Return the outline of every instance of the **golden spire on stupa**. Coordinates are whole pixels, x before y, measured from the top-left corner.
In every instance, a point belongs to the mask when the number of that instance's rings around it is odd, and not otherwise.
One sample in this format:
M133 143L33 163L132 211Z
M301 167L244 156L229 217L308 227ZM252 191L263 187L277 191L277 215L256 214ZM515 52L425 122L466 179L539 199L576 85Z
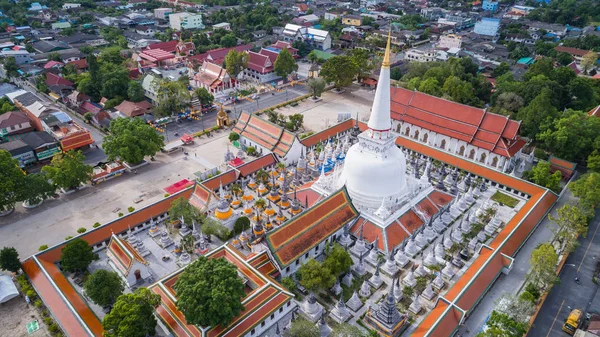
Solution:
M389 68L390 67L390 63L391 45L391 27L390 30L388 32L388 36L386 48L383 59L382 66L383 67Z

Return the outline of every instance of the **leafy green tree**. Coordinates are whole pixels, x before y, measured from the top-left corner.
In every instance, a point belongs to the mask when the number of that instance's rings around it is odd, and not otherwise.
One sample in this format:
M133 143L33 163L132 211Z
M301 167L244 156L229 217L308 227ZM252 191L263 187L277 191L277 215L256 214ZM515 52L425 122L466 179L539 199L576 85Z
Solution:
M288 120L285 124L285 128L290 131L295 132L299 130L299 129L303 127L303 121L304 115L300 113L296 114L295 114L288 116Z
M285 79L292 73L298 70L298 66L295 60L292 55L287 48L283 48L279 53L274 63L274 70L277 75Z
M11 154L8 151L0 150L0 213L13 209L16 202L22 199L23 188L25 185L25 176L22 170L19 168L17 160L12 158Z
M83 84L78 82L78 90L90 96L91 100L95 102L99 102L101 98L100 92L102 87L102 81L100 71L100 66L96 57L93 53L87 56L86 60L88 64L88 70L87 83Z
M594 209L600 207L600 173L596 172L592 172L581 177L576 181L569 185L573 193L573 195L579 198L579 204L590 209Z
M109 99L119 96L124 96L124 93L128 93L128 87L130 82L128 69L120 64L109 63L103 61L100 69L102 82L101 91L101 95Z
M237 268L223 258L209 259L201 255L197 260L187 267L181 274L174 286L178 296L177 307L184 315L188 324L195 324L203 326L226 326L245 308L240 299L245 298L244 285L237 272Z
M418 89L419 91L427 94L436 96L440 96L441 93L441 89L437 80L438 79L432 78L427 78L420 82L419 85Z
M338 324L334 329L331 335L333 337L366 337L369 336L362 331L362 330L355 326L348 323L341 323L343 324Z
M503 92L496 98L495 105L492 110L494 112L499 114L511 116L516 113L519 109L523 107L524 103L525 103L523 98L517 94L513 92Z
M298 274L300 277L300 284L304 287L310 291L314 292L320 289L327 289L333 286L336 279L334 275L332 274L330 269L324 266L312 258L305 263L298 269Z
M307 56L308 61L312 63L313 64L317 64L322 62L319 62L320 58L315 50L312 50Z
M562 52L557 55L557 60L560 65L565 66L566 66L573 62L573 58L570 54L563 52Z
M334 277L338 276L349 271L353 263L352 259L349 253L340 245L336 243L333 247L326 251L326 257L323 263L323 267L328 269Z
M18 72L19 68L14 57L10 56L12 57L7 57L4 62L4 68L8 76L12 77L16 77L20 74Z
M550 167L550 163L546 161L541 161L529 171L524 172L524 178L534 183L552 190L557 193L561 192L560 191L560 181L563 175L558 171L551 173Z
M247 217L243 216L242 216L237 219L236 220L234 225L233 230L234 235L239 235L246 229L250 228L250 221Z
M207 106L212 105L214 101L214 97L206 88L202 87L194 89L194 96L198 99L202 106Z
M402 77L402 73L400 67L395 67L393 68L392 68L390 73L390 77L392 80L396 80L396 81L401 79Z
M595 66L598 59L598 54L595 52L591 51L586 54L583 57L581 61L581 66L584 72L585 73L586 73Z
M230 50L225 58L225 63L227 72L232 78L237 79L239 74L247 67L248 63L248 54L245 52L239 52L235 50Z
M510 66L508 63L504 62L503 62L495 68L492 73L492 76L495 78L500 76L510 71Z
M160 116L171 116L177 114L190 105L190 95L186 85L179 81L171 81L164 79L155 81L156 90L158 94L157 97L157 105L154 110L155 113Z
M310 78L307 83L308 88L309 87L314 99L316 99L321 96L326 86L326 85L325 81L321 78Z
M143 101L145 99L144 90L140 82L136 81L130 81L128 87L127 91L127 95L130 101L137 102Z
M227 34L221 38L220 43L223 47L227 48L236 46L237 44L237 38L232 34Z
M583 110L587 111L592 108L598 106L595 97L595 90L592 84L590 79L585 78L581 77L576 77L570 81L567 88L570 94L573 99L570 105L570 107L576 110Z
M30 205L36 205L54 195L56 189L47 179L44 174L34 173L25 176L24 187L21 198L22 200L27 202Z
M479 333L476 337L520 337L524 335L527 331L527 324L520 322L516 321L506 314L493 310L490 317L486 323L487 329Z
M306 320L302 319L298 319L293 321L289 330L284 331L284 335L287 337L319 337L321 336L319 328L314 324Z
M551 243L545 243L538 246L532 253L530 261L531 268L528 277L533 282L535 282L540 285L542 289L548 290L553 285L557 282L558 278L556 274L556 270L558 261L558 255Z
M327 82L333 82L336 89L338 90L351 84L358 71L358 68L350 56L334 56L327 60L323 65L320 74Z
M47 175L45 176L56 186L68 190L79 188L81 184L88 182L93 172L93 168L90 166L84 163L85 156L79 151L71 150L66 152L55 155L52 159L51 164L43 167L41 172Z
M57 52L52 52L48 54L48 60L52 61L61 62L62 62L62 58L60 54Z
M552 94L549 89L543 89L541 93L526 106L519 110L516 116L518 120L521 120L521 133L525 136L530 137L534 137L539 133L541 125L548 124L558 115L558 111L552 104L551 98Z
M121 118L113 119L110 124L110 133L104 139L102 147L108 156L108 160L114 160L118 158L131 164L136 164L141 162L145 156L154 156L164 145L164 140L163 136L158 134L151 126L145 123L143 119L136 117L134 118Z
M566 251L570 252L574 251L578 244L577 238L581 235L586 238L588 230L588 216L590 212L576 206L567 204L557 210L557 217L555 217L550 214L548 218L557 225L555 226L549 226L554 235L554 240L560 244L560 247L566 249Z
M600 172L600 152L597 150L595 150L588 156L587 161L587 168L595 172Z
M190 204L188 200L183 198L178 198L172 202L171 206L169 209L169 214L170 218L175 220L179 220L183 218L183 222L189 227L191 228L193 222L201 223L203 218L200 212L197 208Z
M534 77L539 75L543 75L548 78L552 77L554 70L554 62L552 58L546 57L541 57L535 61L532 65L531 64L523 77L526 81Z
M451 76L446 79L442 88L442 93L448 96L452 100L459 103L466 104L472 104L475 100L473 92L473 87L471 83L462 80L456 76Z
M84 239L76 238L65 245L62 250L62 254L60 259L61 267L64 271L71 272L81 272L87 269L90 263L98 258L98 255L93 252L93 248Z
M304 41L300 40L297 40L292 43L292 47L298 50L298 54L302 57L306 56L309 50L307 45Z
M101 269L99 269L89 276L89 277L84 284L85 293L92 301L102 307L111 306L124 291L124 284L121 278L117 273Z
M12 247L5 247L0 250L0 269L1 269L15 273L19 271L21 267L21 264L19 259L19 255L16 249Z
M235 132L231 132L228 137L229 141L232 142L236 141L240 139L240 135L239 134Z
M154 315L154 310L160 303L160 296L151 292L146 288L138 288L134 293L124 294L118 297L112 309L104 318L102 322L105 337L120 337L124 336L133 337L144 337L154 335L157 322Z
M355 49L351 49L350 56L356 67L356 75L359 82L363 80L373 69L373 65L370 60L371 60L371 56L367 50L360 48Z

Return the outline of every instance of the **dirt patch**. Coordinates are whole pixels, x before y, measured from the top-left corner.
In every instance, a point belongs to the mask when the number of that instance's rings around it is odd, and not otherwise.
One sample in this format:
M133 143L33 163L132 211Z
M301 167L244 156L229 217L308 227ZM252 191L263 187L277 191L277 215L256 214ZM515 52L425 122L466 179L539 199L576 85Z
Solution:
M2 331L1 336L22 337L30 336L37 337L49 337L51 336L47 330L43 320L33 305L27 305L25 301L22 297L18 297L11 300L6 303L0 304L0 326ZM26 324L37 319L40 329L29 336L26 329Z

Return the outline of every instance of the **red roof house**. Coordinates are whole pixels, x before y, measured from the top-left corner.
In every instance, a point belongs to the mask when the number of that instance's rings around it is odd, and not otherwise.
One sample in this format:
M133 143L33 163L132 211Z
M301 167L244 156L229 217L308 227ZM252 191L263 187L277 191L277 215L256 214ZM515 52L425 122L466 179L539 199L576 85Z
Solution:
M152 107L151 103L147 101L135 102L127 101L125 100L120 104L114 107L116 110L120 112L129 117L134 117L138 116L143 115L149 112Z

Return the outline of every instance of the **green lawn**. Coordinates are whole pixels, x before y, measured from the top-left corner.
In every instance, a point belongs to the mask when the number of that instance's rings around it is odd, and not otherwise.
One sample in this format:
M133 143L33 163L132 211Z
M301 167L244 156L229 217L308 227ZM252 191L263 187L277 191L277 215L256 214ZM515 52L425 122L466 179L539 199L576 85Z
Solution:
M519 200L510 196L499 191L498 191L490 198L493 200L499 203L499 204L508 206L512 208L513 208L518 204Z

